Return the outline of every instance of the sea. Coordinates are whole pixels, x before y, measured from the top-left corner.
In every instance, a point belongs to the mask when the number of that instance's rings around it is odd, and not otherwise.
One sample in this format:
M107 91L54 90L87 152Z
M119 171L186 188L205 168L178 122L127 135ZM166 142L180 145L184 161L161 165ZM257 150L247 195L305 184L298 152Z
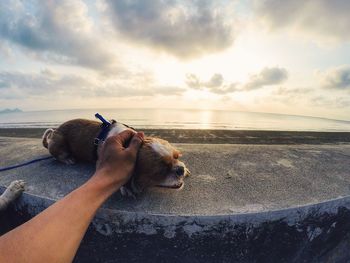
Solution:
M135 128L168 129L206 129L229 130L264 130L287 131L316 131L339 132L350 132L350 121L329 119L325 118L267 113L247 112L212 110L172 109L76 109L72 110L27 111L20 112L4 113L0 113L0 128L29 128L56 127L60 124L70 119L79 118L95 119L94 115L98 112L103 115L106 119L113 119L126 124Z

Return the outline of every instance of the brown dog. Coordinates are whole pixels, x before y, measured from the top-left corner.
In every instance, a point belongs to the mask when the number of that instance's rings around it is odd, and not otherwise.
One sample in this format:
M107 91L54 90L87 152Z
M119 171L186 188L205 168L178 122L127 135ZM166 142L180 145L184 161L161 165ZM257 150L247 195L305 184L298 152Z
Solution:
M134 174L130 182L130 187L122 187L121 190L122 195L132 195L140 193L146 188L156 186L177 189L181 189L184 185L184 177L190 174L184 163L178 160L181 155L181 153L164 140L152 137L145 137L144 142L139 151L136 163ZM46 130L43 136L43 144L56 159L67 164L72 164L77 161L84 162L96 162L98 157L96 153L94 142L101 130L101 123L95 121L83 119L76 119L65 122L56 129L50 129ZM114 122L109 130L106 138L116 135L125 130L130 128L123 124Z

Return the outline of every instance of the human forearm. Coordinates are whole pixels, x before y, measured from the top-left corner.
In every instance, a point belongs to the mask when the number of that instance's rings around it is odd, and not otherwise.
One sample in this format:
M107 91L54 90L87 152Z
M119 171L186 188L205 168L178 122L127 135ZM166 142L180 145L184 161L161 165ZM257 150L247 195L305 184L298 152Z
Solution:
M138 150L142 143L143 137L143 133L137 133L127 130L116 136L109 137L99 150L99 159L97 163L97 171L91 179L83 185L35 217L19 227L0 237L0 262L71 262L86 230L97 210L103 203L106 199L128 181L133 172ZM127 142L129 146L125 148Z
M30 262L70 262L73 258L84 234L89 224L97 210L110 195L120 187L118 183L101 173L94 175L89 181L35 217L31 220L0 238L0 262L26 262L30 257Z

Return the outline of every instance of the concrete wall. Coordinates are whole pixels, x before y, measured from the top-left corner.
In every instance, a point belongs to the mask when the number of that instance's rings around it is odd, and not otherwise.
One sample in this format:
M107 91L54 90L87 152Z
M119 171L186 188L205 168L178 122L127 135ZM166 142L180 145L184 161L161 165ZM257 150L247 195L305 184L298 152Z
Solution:
M154 215L143 213L135 213L104 209L100 209L97 215L90 226L76 257L75 262L350 262L350 196L321 203L301 207L269 212L215 216L194 216ZM0 215L0 233L3 233L29 219L53 203L52 200L25 193L16 204L10 207L7 212Z

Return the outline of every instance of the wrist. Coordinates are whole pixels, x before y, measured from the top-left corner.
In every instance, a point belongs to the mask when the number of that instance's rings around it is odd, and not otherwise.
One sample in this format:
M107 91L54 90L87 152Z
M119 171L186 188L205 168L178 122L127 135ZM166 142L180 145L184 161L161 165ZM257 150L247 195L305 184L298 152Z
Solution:
M89 179L87 183L86 183L91 190L95 192L99 195L104 196L107 198L114 193L119 190L119 189L123 184L121 181L107 174L102 170L98 171L96 171L94 175Z

